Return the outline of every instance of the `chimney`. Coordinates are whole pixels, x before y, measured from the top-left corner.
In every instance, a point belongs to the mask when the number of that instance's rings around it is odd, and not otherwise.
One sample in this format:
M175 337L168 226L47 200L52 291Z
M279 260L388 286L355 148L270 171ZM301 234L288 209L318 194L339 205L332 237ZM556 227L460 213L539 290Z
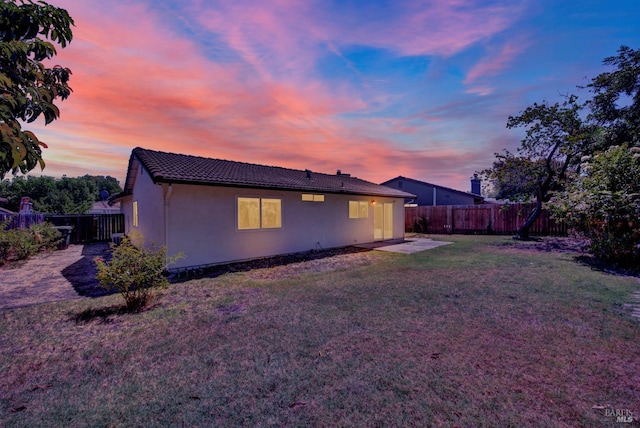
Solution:
M477 173L471 178L471 193L476 195L481 196L481 181Z
M307 169L305 169L307 179L311 179L311 170Z
M340 172L342 171L338 169L336 173L337 176L350 177L350 174Z

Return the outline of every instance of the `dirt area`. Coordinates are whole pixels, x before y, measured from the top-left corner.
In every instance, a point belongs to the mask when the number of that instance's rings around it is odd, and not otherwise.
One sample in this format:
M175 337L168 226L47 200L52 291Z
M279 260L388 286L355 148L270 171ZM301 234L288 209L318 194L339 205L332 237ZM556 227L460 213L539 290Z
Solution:
M110 251L108 243L97 243L84 245L71 245L66 249L41 253L27 260L0 267L0 309L5 309L49 302L76 299L83 297L96 297L108 294L99 285L95 278L96 270L92 259L99 255L107 258Z
M307 273L317 273L347 268L371 263L377 255L369 249L352 246L348 247L322 250L317 250L300 253L263 258L249 261L228 264L201 269L197 269L173 275L172 281L176 282L205 277L211 278L233 272L248 272L251 278L261 280L279 280L292 278Z
M583 254L588 252L589 243L586 239L558 237L540 237L526 241L522 241L514 239L510 242L504 244L505 247L516 249L549 252L578 253Z

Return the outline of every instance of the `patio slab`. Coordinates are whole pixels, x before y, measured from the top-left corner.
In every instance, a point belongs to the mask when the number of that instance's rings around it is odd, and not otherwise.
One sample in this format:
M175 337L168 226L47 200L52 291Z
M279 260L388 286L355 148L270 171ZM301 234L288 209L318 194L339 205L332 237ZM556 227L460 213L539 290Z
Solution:
M411 239L396 240L377 242L369 244L362 244L357 246L359 247L382 251L406 254L410 254L435 248L445 245L452 244L452 242L440 241L436 241L426 238L409 238Z

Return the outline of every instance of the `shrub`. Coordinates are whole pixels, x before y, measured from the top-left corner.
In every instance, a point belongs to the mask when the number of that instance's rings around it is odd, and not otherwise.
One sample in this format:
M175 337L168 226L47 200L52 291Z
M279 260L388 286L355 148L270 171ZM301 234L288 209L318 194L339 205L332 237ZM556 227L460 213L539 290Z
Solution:
M124 237L119 245L111 244L112 256L109 262L99 257L94 258L98 272L96 277L104 288L111 291L115 290L124 298L127 310L132 311L139 311L147 305L152 297L154 289L167 287L169 283L164 274L168 265L176 260L179 256L171 260L167 259L165 246L158 249L148 249L141 246L135 246L128 237Z
M421 216L422 217L417 217L414 221L413 228L413 232L416 233L428 233L428 226L429 222L427 217Z
M51 250L56 248L60 243L62 239L62 234L50 223L47 222L31 226L28 230L39 251L44 250Z
M591 240L591 251L599 259L606 263L624 267L637 267L640 263L640 159L637 153L638 149L624 145L611 147L607 151L584 158L583 173L570 188L557 211L577 230L584 233Z
M60 239L60 233L49 223L45 223L34 225L27 229L6 229L8 222L0 223L0 265L13 261L23 260L28 258L39 251L54 249Z

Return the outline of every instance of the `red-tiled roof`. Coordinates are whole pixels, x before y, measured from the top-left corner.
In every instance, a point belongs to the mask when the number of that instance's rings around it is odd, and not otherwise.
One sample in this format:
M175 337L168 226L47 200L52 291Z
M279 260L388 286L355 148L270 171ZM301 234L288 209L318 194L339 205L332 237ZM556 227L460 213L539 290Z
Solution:
M153 182L177 183L207 185L222 185L243 187L280 189L317 192L338 193L407 198L416 196L406 192L345 175L332 175L303 170L298 170L232 161L163 152L139 148L135 148L132 153L125 185L125 192L130 191L133 184L131 170L134 158L138 160L150 174Z

